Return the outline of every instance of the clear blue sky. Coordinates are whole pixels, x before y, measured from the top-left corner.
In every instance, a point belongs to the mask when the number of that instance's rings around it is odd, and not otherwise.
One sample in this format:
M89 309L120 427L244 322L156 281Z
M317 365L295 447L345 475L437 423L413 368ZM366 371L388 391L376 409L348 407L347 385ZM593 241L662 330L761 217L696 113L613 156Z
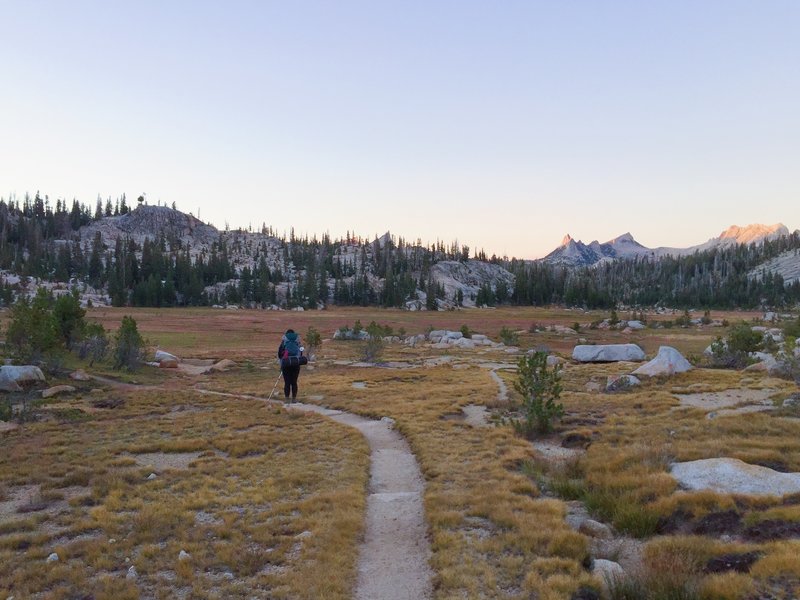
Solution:
M533 2L109 2L0 0L0 194L35 192L93 203L97 197L147 194L148 202L173 202L219 226L273 225L280 231L380 234L387 230L409 238L458 240L488 252L534 258L552 249L568 231L576 238L605 240L629 230L646 246L701 243L731 224L783 222L793 230L800 221L800 1Z

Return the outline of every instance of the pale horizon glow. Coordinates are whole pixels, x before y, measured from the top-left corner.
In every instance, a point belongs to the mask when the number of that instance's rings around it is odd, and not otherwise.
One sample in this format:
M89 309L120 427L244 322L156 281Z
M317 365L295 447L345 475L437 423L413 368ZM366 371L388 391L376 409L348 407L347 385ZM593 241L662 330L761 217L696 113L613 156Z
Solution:
M644 246L689 246L702 243L732 225L784 223L791 231L800 226L800 40L800 4L789 0L760 3L721 0L705 2L531 2L289 3L267 2L0 2L4 39L0 49L0 133L0 196L35 194L93 204L97 198L146 195L149 203L173 204L219 227L260 229L262 221L280 233L343 236L348 231L367 238L389 231L410 241L461 243L491 254L537 259L554 249L568 232L574 239L606 241L629 231Z

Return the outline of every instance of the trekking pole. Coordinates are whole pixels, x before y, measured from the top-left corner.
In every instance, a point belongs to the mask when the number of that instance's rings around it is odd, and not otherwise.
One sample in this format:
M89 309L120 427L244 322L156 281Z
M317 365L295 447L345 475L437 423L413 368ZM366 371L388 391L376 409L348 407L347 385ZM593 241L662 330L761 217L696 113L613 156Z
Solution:
M277 378L274 386L273 387L272 391L269 396L268 401L269 402L270 402L275 391L277 387L279 381L283 373L279 373L278 378Z

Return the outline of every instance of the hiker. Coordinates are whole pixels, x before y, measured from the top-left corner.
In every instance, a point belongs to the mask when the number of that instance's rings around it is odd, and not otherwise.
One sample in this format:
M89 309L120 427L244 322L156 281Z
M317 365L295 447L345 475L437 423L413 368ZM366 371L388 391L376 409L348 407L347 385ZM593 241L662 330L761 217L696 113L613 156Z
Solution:
M284 381L284 396L288 402L291 392L291 401L296 400L298 389L298 379L300 371L300 365L306 363L300 359L304 358L299 335L292 329L288 329L282 338L278 351L278 355L281 365L281 370Z

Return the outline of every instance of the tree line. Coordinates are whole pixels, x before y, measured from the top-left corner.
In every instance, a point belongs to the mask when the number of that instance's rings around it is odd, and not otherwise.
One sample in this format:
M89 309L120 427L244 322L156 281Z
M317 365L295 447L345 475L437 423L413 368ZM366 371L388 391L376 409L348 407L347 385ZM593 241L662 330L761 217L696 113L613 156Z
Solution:
M447 298L442 284L431 270L440 261L482 260L503 267L514 276L514 285L483 283L471 299L478 305L539 305L560 304L593 308L664 305L676 307L721 308L792 305L800 302L800 282L786 284L780 275L769 272L750 274L766 261L786 251L800 252L800 238L795 234L757 244L717 248L681 257L642 257L623 259L591 267L568 268L543 262L491 257L454 242L427 245L386 236L369 241L348 233L343 239L298 237L293 233L279 237L264 224L259 244L249 243L251 233L243 230L222 232L208 247L192 248L180 240L163 234L138 243L131 238L117 238L110 246L98 231L91 239L80 239L80 228L107 217L125 215L131 210L124 195L115 201L98 199L94 209L75 201L57 200L54 206L38 194L20 201L0 199L0 269L22 276L61 282L80 282L107 293L115 306L176 306L225 304L302 306L310 308L325 304L397 307L418 299L433 310L441 299L456 307L464 303L463 291ZM14 297L15 287L0 281L0 301L8 306Z

